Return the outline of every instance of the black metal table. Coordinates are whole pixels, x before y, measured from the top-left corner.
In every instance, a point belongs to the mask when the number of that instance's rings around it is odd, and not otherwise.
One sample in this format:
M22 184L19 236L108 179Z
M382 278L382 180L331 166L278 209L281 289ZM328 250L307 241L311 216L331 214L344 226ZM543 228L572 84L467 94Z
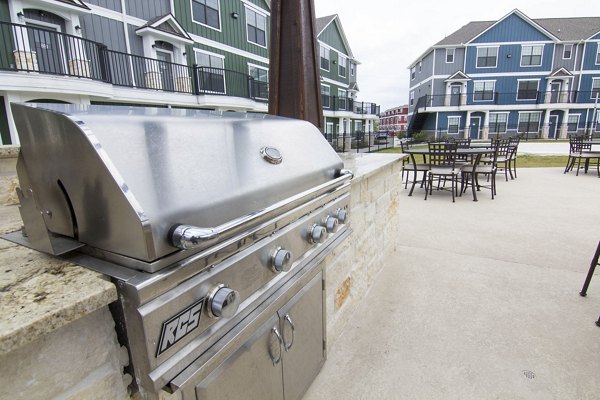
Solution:
M459 148L455 151L457 156L475 156L473 161L474 169L479 163L482 155L492 153L494 149L488 148L475 148L471 147L469 148ZM413 192L416 184L418 171L417 170L417 164L415 159L415 155L429 155L429 147L425 147L420 149L408 149L403 152L406 154L410 154L412 162L413 167L414 177L409 194L411 197ZM476 190L474 182L473 181L472 187L473 197L473 201L477 201Z

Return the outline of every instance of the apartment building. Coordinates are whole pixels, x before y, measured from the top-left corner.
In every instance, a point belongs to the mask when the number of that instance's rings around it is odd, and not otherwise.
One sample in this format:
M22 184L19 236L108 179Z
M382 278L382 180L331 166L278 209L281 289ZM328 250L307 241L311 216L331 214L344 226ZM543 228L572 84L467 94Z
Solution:
M407 104L401 106L395 107L381 112L379 122L379 130L389 131L395 133L406 133L408 126L408 112L409 108Z
M1 144L18 143L9 103L14 102L32 102L47 101L77 104L104 104L141 105L255 112L267 112L270 26L270 2L266 0L0 0L0 130ZM344 85L350 97L357 78L350 80L353 57L351 53L347 58L348 79L336 79L324 73L324 78ZM356 121L354 127L367 125L370 115L354 113L363 109L348 108L347 120ZM338 47L337 39L326 26L318 41L332 50ZM342 28L338 20L334 26Z
M600 93L600 17L532 19L517 9L498 20L470 22L429 48L409 66L409 132L424 132L438 137L454 136L486 139L492 135L517 135L541 138L565 138L573 134L588 134L600 131L598 104Z

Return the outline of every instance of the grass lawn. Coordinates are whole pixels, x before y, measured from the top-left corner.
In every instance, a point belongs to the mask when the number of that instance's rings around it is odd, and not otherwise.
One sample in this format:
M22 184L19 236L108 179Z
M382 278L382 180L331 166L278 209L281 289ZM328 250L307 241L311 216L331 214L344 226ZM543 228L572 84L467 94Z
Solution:
M567 162L568 156L550 156L534 155L529 154L525 155L519 155L517 159L517 168L532 168L555 167L565 167ZM401 153L401 148L390 148L379 151L385 153Z

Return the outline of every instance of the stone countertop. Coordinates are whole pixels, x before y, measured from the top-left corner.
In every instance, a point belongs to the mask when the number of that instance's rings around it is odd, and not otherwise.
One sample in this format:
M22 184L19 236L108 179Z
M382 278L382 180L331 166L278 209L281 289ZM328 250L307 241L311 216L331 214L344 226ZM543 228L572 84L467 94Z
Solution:
M52 256L0 239L0 355L14 350L117 300L117 293L114 285L102 275ZM22 224L17 205L13 201L8 201L4 196L0 205L0 235L20 229ZM6 194L14 190L14 177L1 184L0 194ZM0 158L15 157L18 151L9 154L0 152Z
M397 162L408 156L408 155L400 153L344 153L340 155L344 163L344 167L350 170L354 173L354 179L361 179L367 177L386 165Z

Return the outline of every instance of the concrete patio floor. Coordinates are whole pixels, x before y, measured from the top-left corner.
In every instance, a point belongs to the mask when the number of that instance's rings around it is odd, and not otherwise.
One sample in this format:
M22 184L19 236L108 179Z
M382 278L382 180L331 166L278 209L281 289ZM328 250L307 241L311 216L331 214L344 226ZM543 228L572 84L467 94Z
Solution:
M403 189L400 204L403 224L397 252L392 255L359 309L351 310L353 317L341 336L329 350L325 366L305 396L305 400L330 399L508 399L559 399L600 399L600 329L594 323L600 313L600 271L594 277L586 299L578 295L600 236L600 181L595 172L583 176L563 175L561 168L520 169L518 179L507 182L498 178L498 197L492 201L487 190L483 190L477 203L464 196L453 205L449 193L434 193L426 202L420 189L410 198Z

